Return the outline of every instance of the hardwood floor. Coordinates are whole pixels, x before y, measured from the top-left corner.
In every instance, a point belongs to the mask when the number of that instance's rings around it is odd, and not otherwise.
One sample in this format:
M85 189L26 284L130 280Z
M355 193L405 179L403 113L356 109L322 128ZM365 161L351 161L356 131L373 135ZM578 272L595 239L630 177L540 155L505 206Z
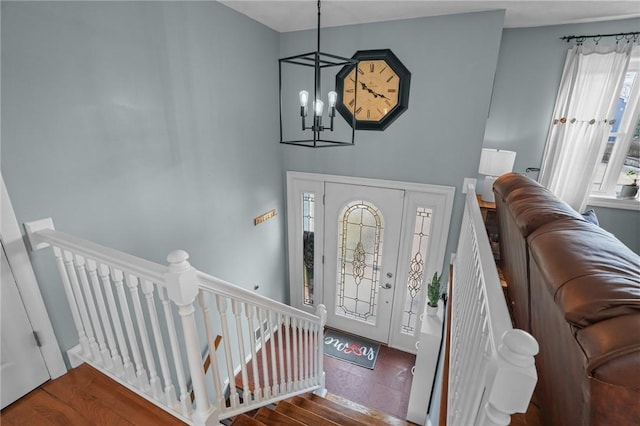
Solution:
M0 422L3 426L34 425L42 426L133 425L183 425L185 424L146 400L123 387L86 364L82 364L61 377L48 382L7 407L0 412Z
M183 423L147 401L103 375L88 365L83 364L60 378L46 383L0 412L0 425L72 426L101 425L183 425ZM324 361L327 390L345 404L341 397L363 406L371 408L401 419L406 418L408 401L412 378L410 371L416 356L382 346L374 371L325 356ZM541 426L540 411L535 403L535 397L526 414L517 414L512 417L512 426Z

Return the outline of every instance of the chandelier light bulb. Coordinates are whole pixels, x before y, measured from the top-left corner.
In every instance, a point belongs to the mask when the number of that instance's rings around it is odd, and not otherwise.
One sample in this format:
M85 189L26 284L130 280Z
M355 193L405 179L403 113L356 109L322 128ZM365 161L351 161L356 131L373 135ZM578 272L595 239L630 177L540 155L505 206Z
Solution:
M304 90L303 90L299 92L299 97L300 105L301 107L305 107L307 106L309 94L308 91Z
M328 104L329 108L334 108L336 104L337 100L337 94L335 91L331 91L329 92L328 93Z
M323 114L324 103L322 100L318 99L314 102L313 106L315 115L319 117L321 117Z

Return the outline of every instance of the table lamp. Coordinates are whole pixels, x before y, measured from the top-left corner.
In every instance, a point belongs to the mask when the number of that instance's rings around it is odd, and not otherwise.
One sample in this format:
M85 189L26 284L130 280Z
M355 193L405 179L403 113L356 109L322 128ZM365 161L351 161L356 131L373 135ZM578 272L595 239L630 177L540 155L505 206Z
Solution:
M481 192L481 200L488 202L496 202L492 188L495 181L501 175L512 171L516 155L516 152L504 150L488 148L483 148L481 155L478 173L485 176L484 183Z

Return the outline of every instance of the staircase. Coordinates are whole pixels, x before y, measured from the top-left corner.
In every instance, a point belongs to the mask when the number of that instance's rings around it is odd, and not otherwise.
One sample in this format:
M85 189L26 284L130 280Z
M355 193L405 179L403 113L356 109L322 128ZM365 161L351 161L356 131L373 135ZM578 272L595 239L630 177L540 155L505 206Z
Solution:
M314 394L326 393L323 363L323 333L327 309L321 304L317 305L315 315L267 298L197 270L188 262L189 254L179 249L168 254L167 266L149 261L55 230L51 218L24 224L33 251L51 247L78 336L78 344L67 352L72 367L86 363L187 424L201 426L224 424L313 425L410 424L333 397L324 399ZM449 293L451 302L447 349L450 362L443 418L451 425L508 425L512 412L525 412L537 379L533 357L538 349L537 342L526 333L513 329L501 290L473 185L469 185L457 253L454 257L454 282Z
M235 426L274 425L292 426L301 425L326 426L349 426L382 425L405 426L413 424L388 415L359 405L337 396L329 394L324 398L311 393L307 393L278 402L276 405L263 407L254 412L242 414L234 418L230 425Z

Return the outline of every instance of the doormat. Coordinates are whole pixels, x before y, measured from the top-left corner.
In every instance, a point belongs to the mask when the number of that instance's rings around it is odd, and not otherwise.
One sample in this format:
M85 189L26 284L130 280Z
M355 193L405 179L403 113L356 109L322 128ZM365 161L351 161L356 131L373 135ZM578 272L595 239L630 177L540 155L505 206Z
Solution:
M326 329L324 335L324 354L331 357L373 370L376 362L380 347L380 343L375 342L359 337L342 333L336 330Z

